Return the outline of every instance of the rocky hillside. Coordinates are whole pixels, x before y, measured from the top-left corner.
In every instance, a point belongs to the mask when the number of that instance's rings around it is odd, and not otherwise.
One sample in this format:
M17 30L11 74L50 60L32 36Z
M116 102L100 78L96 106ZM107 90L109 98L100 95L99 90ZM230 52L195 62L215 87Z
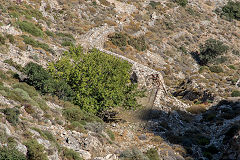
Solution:
M41 159L64 160L91 159L95 160L136 159L145 160L205 159L240 159L239 143L240 125L240 16L240 5L239 1L217 0L212 1L208 0L116 0L0 0L0 159ZM94 48L105 53L126 61L132 65L131 80L138 84L138 89L146 89L145 97L136 99L142 106L134 110L128 110L118 107L100 116L88 112L69 102L62 100L56 96L44 94L25 80L29 77L23 72L25 65L32 61L47 69L49 62L55 62L60 59L69 48L73 46L81 45L86 53Z

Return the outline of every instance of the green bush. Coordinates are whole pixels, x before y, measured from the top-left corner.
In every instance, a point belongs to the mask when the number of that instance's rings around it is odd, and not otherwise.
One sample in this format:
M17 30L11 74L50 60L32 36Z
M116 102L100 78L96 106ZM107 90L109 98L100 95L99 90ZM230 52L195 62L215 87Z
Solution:
M63 150L63 155L64 159L73 160L82 160L82 159L78 153L71 149L65 148Z
M5 43L5 37L3 37L0 33L0 45L4 45Z
M28 140L25 144L27 148L27 158L30 160L48 160L47 155L44 151L44 146L40 144L35 140L33 139L29 139L31 140Z
M13 148L2 147L1 149L0 147L0 159L3 160L27 160L23 153L19 152L17 149Z
M210 66L209 69L210 71L215 73L219 73L223 72L223 70L221 66Z
M24 43L28 44L34 47L39 47L45 50L46 51L50 52L50 53L54 54L54 51L50 48L48 44L42 43L38 41L36 41L30 37L26 36L27 35L22 35L22 36Z
M61 80L54 80L52 76L41 66L35 63L31 62L24 67L24 72L27 76L28 77L25 81L30 85L34 87L38 90L44 94L50 94L58 96L61 99L68 100L72 100L74 93L71 88L65 81Z
M240 2L236 2L230 1L224 6L223 5L222 11L222 15L225 16L228 20L237 19L235 20L240 20Z
M154 148L152 148L148 150L145 154L149 159L150 160L160 160L157 150Z
M21 21L17 23L19 24L18 25L21 30L25 32L27 32L34 36L38 37L42 37L44 34L42 30L32 23L27 21Z
M151 160L146 156L141 152L141 151L136 148L131 148L133 149L127 149L120 153L120 158L122 158L128 160Z
M68 46L73 46L74 44L70 41L63 41L61 44L61 46L65 47Z
M227 52L229 48L229 47L223 44L224 43L218 40L213 39L209 39L204 43L206 44L201 44L200 47L199 62L201 65L205 65L210 62L211 62L218 56L222 54Z
M6 35L6 36L9 40L9 42L13 44L15 42L14 37L13 35L9 34Z
M232 97L240 97L240 91L238 90L234 90L231 94Z
M124 50L124 46L125 48L127 44L127 40L128 36L125 34L121 33L117 33L111 36L109 36L110 41L116 46L117 46L122 50Z
M28 84L21 82L22 83L18 83L14 85L13 86L14 90L15 88L19 88L27 92L30 97L38 96L38 92L36 91L34 87L28 85Z
M73 41L75 41L75 39L72 34L59 32L55 34L57 35L57 36L69 39Z
M174 0L174 2L183 7L185 7L187 5L188 1L189 0Z
M14 108L7 108L3 110L3 112L6 116L6 118L8 122L14 124L12 125L16 125L18 123L19 119L18 118L20 113L18 109L16 107Z
M143 51L147 49L147 44L145 42L145 38L143 36L136 38L132 38L130 37L128 41L129 46L130 45L139 51Z
M45 33L49 36L53 37L54 35L54 33L48 30L46 30Z
M115 139L115 136L113 132L109 129L107 129L106 132L112 141L116 140Z
M109 108L118 106L122 106L135 107L131 105L136 105L136 97L139 93L141 93L137 91L137 85L131 84L130 80L131 66L128 62L117 58L111 55L106 54L95 49L85 54L82 51L81 47L76 48L71 46L69 52L66 52L64 56L60 60L55 63L49 64L49 70L55 78L59 79L63 79L67 81L67 82L75 92L74 103L82 108L87 111L94 113L98 113ZM130 95L132 95L136 96L134 97Z

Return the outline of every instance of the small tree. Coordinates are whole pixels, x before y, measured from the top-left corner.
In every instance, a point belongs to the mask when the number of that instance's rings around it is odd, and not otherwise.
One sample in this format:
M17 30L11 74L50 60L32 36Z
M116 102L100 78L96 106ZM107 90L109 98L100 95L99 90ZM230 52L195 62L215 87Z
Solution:
M74 103L78 105L82 108L93 113L97 113L112 107L126 105L131 107L136 106L136 96L139 95L137 89L137 85L131 84L130 79L131 66L128 62L114 57L114 56L106 54L95 49L85 54L82 51L81 47L71 47L69 51L58 61L49 65L49 70L56 79L64 79L71 87L74 91L76 95L74 99Z
M222 55L222 54L227 52L229 48L229 47L223 44L223 42L210 38L212 39L208 39L205 43L206 44L201 44L200 47L199 61L200 65L205 65L209 62L213 61L217 56Z

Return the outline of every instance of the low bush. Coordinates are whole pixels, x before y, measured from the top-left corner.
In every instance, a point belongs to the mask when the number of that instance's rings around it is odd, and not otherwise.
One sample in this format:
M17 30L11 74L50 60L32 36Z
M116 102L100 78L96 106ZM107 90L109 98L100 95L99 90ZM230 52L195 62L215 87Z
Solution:
M3 160L27 160L27 159L24 155L24 154L20 152L16 149L15 148L1 147L0 150L0 159Z
M27 158L31 160L48 160L47 155L44 151L44 146L40 144L35 140L33 139L28 140L26 143L25 141L25 145L27 148Z
M225 16L228 20L237 19L235 20L240 20L240 2L234 2L230 0L224 7L223 5L222 12L222 16Z
M224 45L224 43L218 40L213 39L209 39L204 43L206 44L201 44L200 47L200 53L198 56L197 54L198 58L199 61L198 61L200 65L206 65L208 63L213 61L218 56L222 54L227 52L229 48L228 46Z
M5 39L6 41L5 37L0 34L0 45L4 45L5 43Z
M21 30L25 32L27 32L34 36L38 37L42 37L44 35L43 31L34 24L30 22L26 21L22 21L18 22L18 25Z
M125 48L127 44L127 40L128 36L126 34L120 33L116 33L116 34L109 36L110 41L116 46L117 46L122 50L124 50L124 46Z
M45 50L46 51L50 52L50 53L54 54L54 51L50 48L48 44L42 43L33 39L32 38L25 35L22 35L22 36L24 43L28 44L34 47L39 47Z
M7 121L12 124L14 125L18 125L17 124L19 120L18 118L20 114L19 110L15 107L16 108L7 108L2 111L6 116Z
M151 160L146 156L141 152L141 151L136 148L133 148L125 150L124 151L120 153L120 158L126 159L129 160Z
M27 84L23 82L15 84L12 86L15 90L15 88L19 88L27 92L30 97L38 96L38 93L34 87Z
M139 51L143 51L147 49L147 44L145 42L145 38L142 36L135 38L130 38L132 37L129 38L128 43L130 45Z
M210 66L209 69L210 71L215 73L219 73L223 72L223 70L221 66Z
M8 38L9 42L13 44L15 42L14 37L13 35L9 34L8 35L7 33L6 38Z
M74 46L74 44L70 41L63 41L61 44L61 46L65 47L68 46Z
M111 140L114 141L115 140L115 136L113 132L109 129L107 129L106 132Z
M234 90L231 94L232 97L240 97L240 91L238 90Z
M80 153L78 153L71 149L65 148L63 148L63 155L64 159L73 160L82 160L82 159L79 154Z
M187 5L188 1L189 0L174 0L174 2L183 7L185 7Z
M13 58L8 59L4 60L4 63L10 64L9 65L14 67L19 71L23 71L23 67L19 64L18 64L11 59Z
M145 154L149 159L150 160L160 160L158 153L158 151L154 148L152 148L148 150Z

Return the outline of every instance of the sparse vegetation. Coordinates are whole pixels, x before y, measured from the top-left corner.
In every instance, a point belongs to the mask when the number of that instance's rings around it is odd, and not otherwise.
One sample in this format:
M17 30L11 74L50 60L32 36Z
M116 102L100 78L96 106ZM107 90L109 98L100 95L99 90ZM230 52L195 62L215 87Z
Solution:
M33 160L48 160L47 155L44 150L44 146L40 144L35 140L33 139L29 139L31 140L28 140L25 144L27 148L27 158Z
M50 48L48 44L42 43L33 39L32 38L25 35L22 35L22 36L24 43L31 45L34 47L39 47L45 50L46 51L50 52L50 53L54 54L54 51Z
M19 27L22 31L27 32L34 36L38 37L42 37L44 34L42 30L32 23L27 21L22 21L18 22Z
M65 148L63 150L63 156L65 159L72 160L82 160L82 159L79 155L78 153L71 149Z
M209 69L210 71L215 73L219 73L223 72L223 69L219 66L210 66Z
M160 160L157 150L154 148L149 149L146 153L146 155L149 159L150 160Z
M4 45L5 43L6 38L1 34L0 35L0 45Z
M189 0L174 0L174 2L183 7L185 7L187 5L188 1Z

